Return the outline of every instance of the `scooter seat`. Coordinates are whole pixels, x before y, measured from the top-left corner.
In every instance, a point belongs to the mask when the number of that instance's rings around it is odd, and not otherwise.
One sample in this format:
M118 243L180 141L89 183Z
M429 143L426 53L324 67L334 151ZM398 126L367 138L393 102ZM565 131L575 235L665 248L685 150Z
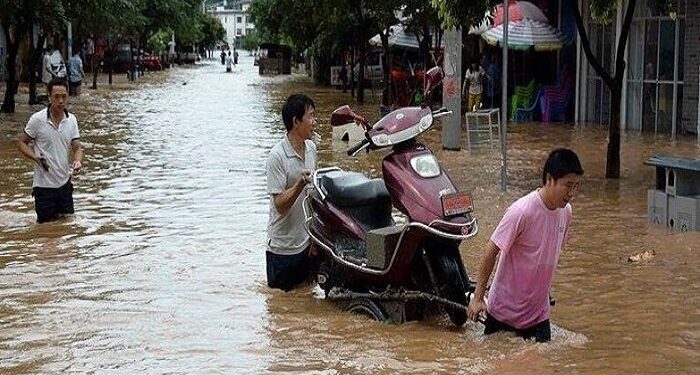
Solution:
M327 199L331 202L342 207L353 207L373 205L383 205L392 203L390 197L383 180L379 178L375 179L369 179L360 173L340 171L333 171L323 175L321 181L322 186L327 193Z

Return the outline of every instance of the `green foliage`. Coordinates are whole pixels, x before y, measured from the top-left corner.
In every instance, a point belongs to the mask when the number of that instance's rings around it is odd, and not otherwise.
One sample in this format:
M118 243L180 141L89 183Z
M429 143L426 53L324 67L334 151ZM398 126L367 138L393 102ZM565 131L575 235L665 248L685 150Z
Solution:
M494 0L473 1L453 0L431 0L432 5L436 9L438 16L442 22L442 27L446 29L454 27L459 28L468 28L473 25L479 24L483 19L486 12L494 8L499 4L503 3L502 1Z
M589 11L592 19L598 22L605 24L610 24L615 16L618 4L618 0L589 0Z
M257 31L253 30L249 32L242 38L241 43L241 45L242 49L250 51L257 49L257 48L260 44L260 40L258 39L258 35Z
M202 28L201 28L203 36L199 44L211 49L224 40L226 36L226 32L224 28L219 19L213 16L209 15L205 15L200 20Z
M150 51L156 54L162 54L167 51L168 43L171 39L172 35L172 30L161 30L149 38L146 43L146 50Z
M285 19L284 13L280 6L283 1L277 0L254 0L249 7L250 18L256 26L258 37L261 42L269 42L276 43L280 41L281 35L280 29L283 19Z

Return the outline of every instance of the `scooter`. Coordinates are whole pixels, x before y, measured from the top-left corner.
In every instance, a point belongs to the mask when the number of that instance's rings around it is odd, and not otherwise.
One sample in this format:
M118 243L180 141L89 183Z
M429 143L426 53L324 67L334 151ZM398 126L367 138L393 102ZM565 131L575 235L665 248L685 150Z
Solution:
M434 111L430 108L428 100L443 78L442 70L436 66L425 73L425 100L421 106L400 108L390 113L371 126L366 119L352 111L349 106L343 106L333 111L330 122L333 127L355 123L363 127L365 138L346 152L351 157L363 150L372 151L390 148L382 163L382 178L369 179L360 173L343 170L337 167L322 168L315 171L304 199L305 226L313 244L320 250L321 258L317 280L327 299L338 302L344 310L368 315L380 321L402 322L421 319L436 313L447 313L452 323L461 327L467 320L466 307L470 294L474 292L475 284L469 279L459 252L460 243L478 234L478 224L474 216L471 194L458 191L429 148L417 141L417 137L431 128L436 118L452 114L443 107Z

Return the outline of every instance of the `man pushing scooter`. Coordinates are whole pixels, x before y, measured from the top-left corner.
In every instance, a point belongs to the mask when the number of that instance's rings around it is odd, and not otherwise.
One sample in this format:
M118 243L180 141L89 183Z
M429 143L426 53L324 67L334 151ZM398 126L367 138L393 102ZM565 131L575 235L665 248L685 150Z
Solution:
M551 152L543 168L542 187L519 199L508 208L488 243L486 251L481 260L475 293L469 304L468 317L476 322L482 312L486 314L484 334L489 334L500 331L511 331L526 339L534 338L538 342L548 342L551 338L549 293L559 256L568 239L572 216L571 201L577 192L583 170L576 154L572 150L560 148ZM501 253L495 275L488 296L488 303L484 299L486 285L495 265L498 253Z

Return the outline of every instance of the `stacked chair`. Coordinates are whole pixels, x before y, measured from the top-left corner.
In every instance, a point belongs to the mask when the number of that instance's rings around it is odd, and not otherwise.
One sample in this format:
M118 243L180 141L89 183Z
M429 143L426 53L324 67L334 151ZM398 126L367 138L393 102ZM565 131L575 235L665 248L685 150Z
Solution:
M522 112L526 111L533 106L537 99L536 94L538 94L538 85L534 79L524 86L515 86L514 93L511 98L511 121L517 121L518 110Z
M543 92L542 88L538 89L530 106L526 108L516 108L514 112L512 117L513 121L518 122L533 122L534 120L533 114L539 102L542 97L542 92Z
M540 109L543 122L565 121L567 110L573 96L573 89L575 77L565 67L558 75L557 83L554 85L544 86L541 93L542 97L540 101Z

